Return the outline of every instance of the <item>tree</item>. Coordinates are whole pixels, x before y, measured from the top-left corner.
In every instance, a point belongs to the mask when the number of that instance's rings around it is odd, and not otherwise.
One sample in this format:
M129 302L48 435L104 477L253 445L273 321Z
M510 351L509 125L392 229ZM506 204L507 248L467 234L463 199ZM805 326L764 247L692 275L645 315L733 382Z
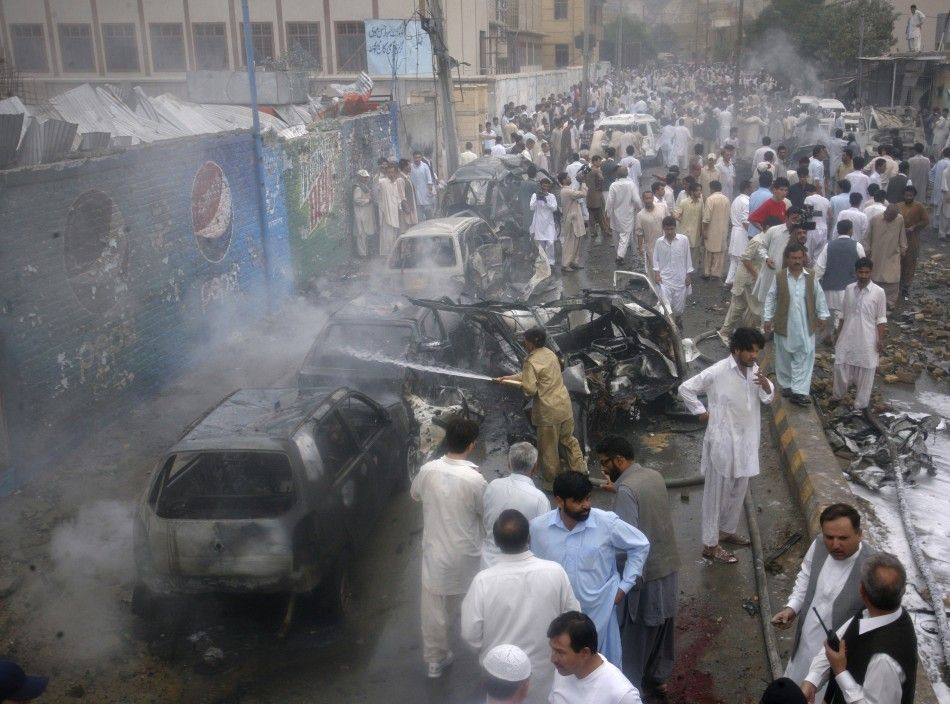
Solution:
M772 0L755 20L751 23L747 34L751 46L759 45L766 53L770 38L781 32L788 38L802 63L812 63L820 74L833 75L856 69L859 44L859 28L861 16L865 18L864 55L881 55L897 42L892 33L894 22L898 15L887 0L848 0L827 5L821 0ZM795 67L784 67L791 70Z

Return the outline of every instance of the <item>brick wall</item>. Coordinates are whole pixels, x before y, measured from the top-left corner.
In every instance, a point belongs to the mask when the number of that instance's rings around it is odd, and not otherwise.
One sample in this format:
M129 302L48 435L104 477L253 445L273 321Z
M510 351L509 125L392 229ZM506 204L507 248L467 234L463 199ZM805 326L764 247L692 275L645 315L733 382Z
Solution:
M252 141L248 132L180 140L130 149L114 155L0 173L0 273L0 338L4 405L14 464L23 464L62 430L79 430L93 418L105 420L126 407L136 394L154 390L190 364L200 349L215 343L216 319L252 320L268 310L267 270L271 273L270 299L277 302L291 292L287 223L280 154L271 149L266 156L270 234L265 261L259 229Z

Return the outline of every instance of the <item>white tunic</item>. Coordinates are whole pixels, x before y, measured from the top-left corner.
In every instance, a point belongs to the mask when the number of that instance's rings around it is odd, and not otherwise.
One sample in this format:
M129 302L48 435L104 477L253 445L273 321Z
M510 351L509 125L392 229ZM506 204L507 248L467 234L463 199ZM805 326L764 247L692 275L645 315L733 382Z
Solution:
M556 562L541 559L528 551L515 555L500 554L495 565L478 573L462 603L461 612L461 636L469 645L479 651L479 662L495 646L503 644L516 645L527 654L531 662L531 681L527 702L534 704L546 703L554 675L554 667L550 660L551 649L546 634L547 624L563 612L581 609L564 568Z
M581 680L574 676L563 676L555 671L554 682L549 699L550 704L641 704L642 701L637 690L627 679L619 669L598 653L603 663L589 675Z
M808 589L816 544L812 543L804 558L787 605L796 612L798 618L804 619L799 645L795 655L787 664L784 675L797 683L802 683L808 673L811 662L817 652L822 649L827 636L811 608L815 607L825 624L831 624L833 605L845 584L863 545L851 556L843 560L836 560L830 554L822 566L811 602L806 604L804 600ZM808 609L802 614L803 607ZM822 701L817 696L815 701Z
M653 268L660 276L660 291L669 302L674 316L680 316L685 308L685 300L688 293L688 287L686 281L687 275L693 272L688 239L685 235L677 233L671 242L664 236L659 238L654 245L653 254Z
M748 221L750 196L744 194L740 194L733 200L730 213L731 225L731 229L729 245L729 254L732 256L740 257L744 252L748 245L749 238L748 238L745 225Z
M757 476L759 471L760 421L760 403L771 403L774 393L774 383L769 393L754 383L758 368L755 364L745 375L731 354L680 385L679 394L690 413L697 415L707 412L707 408L698 400L698 395L704 392L707 396L709 418L704 438L700 470L702 474L713 471L727 479Z
M543 199L538 199L538 194L534 193L531 197L529 205L534 214L530 228L530 232L536 241L554 242L557 237L556 226L553 213L557 210L557 200L553 193L547 193Z
M642 202L640 198L638 186L628 178L615 180L609 189L605 204L606 213L612 226L617 232L632 233L634 229L636 212L642 208Z
M483 530L482 519L484 490L487 483L473 463L444 456L424 464L411 484L410 496L423 504L422 567L422 583L431 593L445 595L465 594L480 565Z
M840 212L835 223L835 232L837 232L837 223L843 220L847 220L851 221L853 227L851 236L857 242L862 244L866 241L869 219L865 213L853 207L850 207Z
M861 289L856 281L846 286L842 308L843 323L835 350L835 364L843 364L875 370L879 363L879 357L877 349L877 325L886 323L886 296L884 290L874 282L870 282L865 288Z
M551 510L551 505L545 494L536 487L530 477L521 474L513 473L506 477L495 479L489 483L484 493L483 502L484 507L483 520L485 531L482 553L482 568L488 567L494 564L501 553L495 544L492 531L495 521L504 510L513 509L520 511L529 521L538 516Z

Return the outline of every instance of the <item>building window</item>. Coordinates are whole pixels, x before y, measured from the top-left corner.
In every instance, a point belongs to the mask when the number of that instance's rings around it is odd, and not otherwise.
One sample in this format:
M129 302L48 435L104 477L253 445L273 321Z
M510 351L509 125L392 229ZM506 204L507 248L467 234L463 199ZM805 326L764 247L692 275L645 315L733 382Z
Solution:
M227 42L224 23L193 23L192 28L194 41L196 69L219 70L228 69Z
M269 22L250 22L251 37L254 53L254 59L256 64L258 64L275 59L274 43L273 24ZM242 22L241 26L242 34L241 51L242 63L247 66L246 47L243 34L244 28Z
M134 26L132 23L110 24L112 23L102 24L103 38L103 45L106 67L108 72L139 72L139 58Z
M320 24L316 22L287 22L287 30L288 46L291 53L291 59L295 66L317 70L322 70L322 55L320 35Z
M41 72L45 73L49 71L44 33L42 24L10 24L14 64L19 71Z
M335 36L336 46L337 70L341 72L354 72L365 71L367 66L366 51L365 25L361 22L337 22L335 26L336 30Z
M91 34L91 24L59 24L58 28L63 68L64 72L73 72L80 73L96 71Z
M568 44L555 44L555 66L559 68L568 66L570 61L570 52Z
M175 23L150 23L149 28L153 70L158 71L184 71L186 67L184 51L183 28L181 24Z
M554 0L554 20L568 20L568 0Z

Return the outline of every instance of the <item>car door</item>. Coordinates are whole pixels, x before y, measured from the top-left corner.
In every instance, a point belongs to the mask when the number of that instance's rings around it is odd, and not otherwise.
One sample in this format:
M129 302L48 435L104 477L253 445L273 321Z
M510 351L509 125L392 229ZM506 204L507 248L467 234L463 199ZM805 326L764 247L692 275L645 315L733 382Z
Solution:
M329 480L329 499L333 508L326 513L341 517L349 538L354 542L361 542L365 539L367 531L366 521L367 503L372 503L372 497L368 495L364 479L368 471L364 461L362 443L356 438L340 412L340 403L315 423L314 434L324 469Z
M399 475L398 460L398 440L392 437L392 425L385 410L361 395L354 394L347 397L338 407L339 412L359 444L360 454L354 467L356 479L360 484L359 491L363 500L358 508L367 531L376 520Z

